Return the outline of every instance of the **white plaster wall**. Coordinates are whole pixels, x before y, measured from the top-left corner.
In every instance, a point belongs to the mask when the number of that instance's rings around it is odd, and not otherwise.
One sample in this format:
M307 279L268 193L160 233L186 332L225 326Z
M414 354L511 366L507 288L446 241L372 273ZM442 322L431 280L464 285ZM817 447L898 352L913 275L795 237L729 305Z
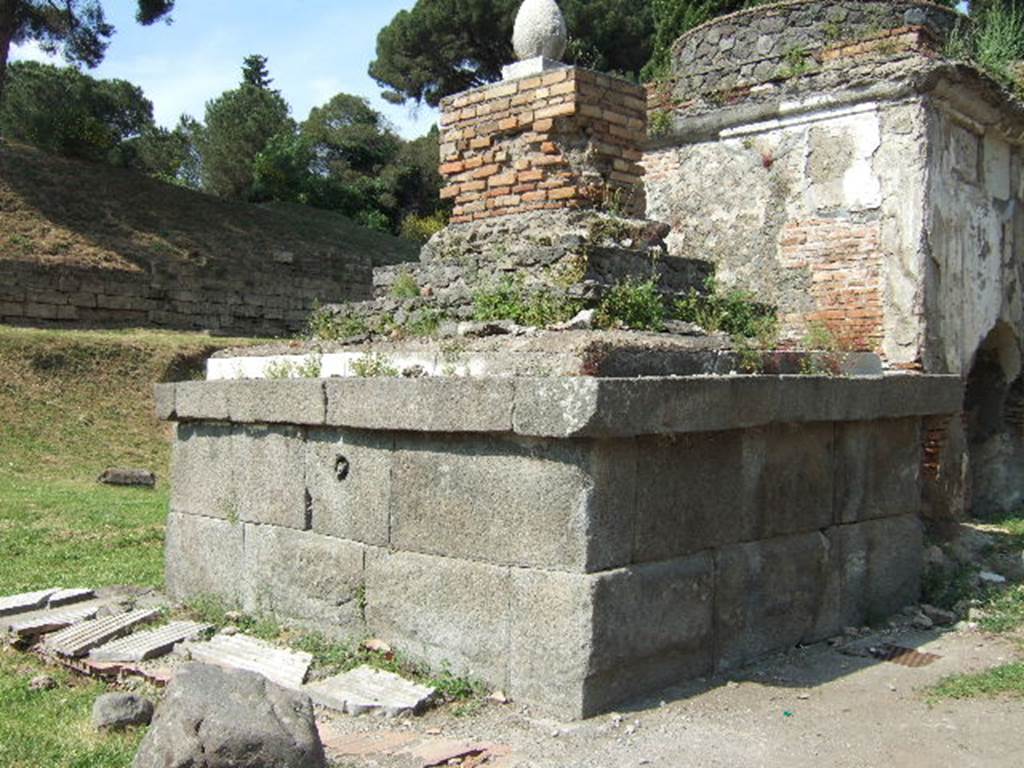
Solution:
M929 178L928 341L927 367L933 371L968 373L979 345L1000 321L1016 329L1018 345L1022 329L1021 282L1021 203L1024 198L1020 176L1020 150L966 114L936 103L931 107L929 135L932 148Z

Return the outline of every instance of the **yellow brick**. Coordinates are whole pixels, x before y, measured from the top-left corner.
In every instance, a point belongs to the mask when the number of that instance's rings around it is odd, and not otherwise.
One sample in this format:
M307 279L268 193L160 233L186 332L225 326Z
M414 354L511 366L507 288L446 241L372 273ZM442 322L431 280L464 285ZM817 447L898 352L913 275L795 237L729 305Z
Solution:
M568 103L547 107L536 112L537 119L541 119L575 115L577 110L575 103L570 102Z

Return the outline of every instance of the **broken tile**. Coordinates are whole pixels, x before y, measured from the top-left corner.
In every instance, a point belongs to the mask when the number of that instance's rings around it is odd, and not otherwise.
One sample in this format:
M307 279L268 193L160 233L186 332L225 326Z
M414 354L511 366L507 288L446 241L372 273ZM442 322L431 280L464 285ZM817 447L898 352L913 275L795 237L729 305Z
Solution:
M47 601L54 593L59 591L55 588L51 589L8 596L0 598L0 617L33 611L46 607Z
M56 608L73 604L88 600L94 597L96 593L91 589L80 588L76 589L62 589L51 595L48 601L48 607L52 608Z
M85 606L78 606L45 612L28 616L21 620L10 624L9 632L14 635L20 640L24 640L67 628L84 621L94 619L100 606L93 604Z
M313 657L310 653L289 651L253 637L241 634L229 635L220 634L207 642L189 644L188 649L193 660L233 669L241 669L255 672L286 688L299 690L305 681Z
M77 624L47 637L43 644L45 649L58 655L75 658L83 656L93 649L123 635L138 625L154 619L158 614L157 610L148 609L134 611Z
M357 757L367 757L375 755L391 755L398 749L409 744L417 739L416 734L405 732L379 732L360 734L340 734L320 725L321 738L325 748L332 756Z
M114 641L92 650L89 655L92 660L102 662L140 662L159 657L171 651L176 644L192 639L211 628L211 625L187 621L178 621L156 629L137 633Z
M303 689L317 704L354 715L375 712L391 717L409 713L420 713L436 693L435 689L415 684L395 674L363 666L349 672L307 686Z

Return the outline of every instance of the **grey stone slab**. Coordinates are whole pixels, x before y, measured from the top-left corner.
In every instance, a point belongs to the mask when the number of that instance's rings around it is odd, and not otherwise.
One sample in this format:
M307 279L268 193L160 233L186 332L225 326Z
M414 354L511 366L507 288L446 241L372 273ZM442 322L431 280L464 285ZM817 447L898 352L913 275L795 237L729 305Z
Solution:
M598 493L589 474L584 444L503 440L462 435L428 436L412 434L398 439L392 474L391 521L391 543L396 549L510 565L533 566L582 571L586 566L586 536L590 527L588 518L592 497Z
M962 398L962 384L957 376L892 375L883 377L837 378L794 376L748 376L624 379L569 378L555 379L516 379L514 429L518 434L553 437L590 436L621 436L721 431L792 422L856 421L958 412Z
M175 415L180 420L210 420L227 421L229 417L229 392L232 385L231 381L191 381L176 383L175 388Z
M154 398L155 414L157 419L166 421L177 419L176 404L176 384L172 383L161 383L154 386Z
M881 622L907 606L919 601L923 551L923 526L916 515L899 516L840 526L828 532L839 563L838 569L841 587L841 619L844 626Z
M389 536L389 508L391 493L391 476L395 439L394 435L358 430L314 430L308 432L305 449L305 466L306 484L310 496L313 531L326 535L376 545L387 545Z
M412 379L386 378L359 378L331 379L326 382L327 424L368 429L386 429L443 432L508 432L512 430L513 386L512 379L447 377Z
M84 621L95 619L100 605L78 606L42 612L10 624L8 628L9 633L22 640L61 630Z
M832 423L788 423L747 430L743 433L744 459L745 507L756 511L758 522L756 539L767 538L788 534L824 530L833 524L834 430Z
M436 694L436 689L416 684L392 673L379 670L367 666L363 666L346 673L304 686L303 691L317 704L351 715L359 715L378 712L388 717L396 717L407 714L420 714Z
M324 536L311 532L268 526L247 525L245 537L246 608L254 613L292 620L336 638L357 638L363 635L363 622L360 601L362 592L365 548L361 545Z
M212 625L188 621L177 621L153 630L138 632L126 637L111 642L90 651L89 658L99 662L140 662L166 655L178 644L197 637L210 629Z
M171 466L171 493L170 508L172 512L225 519L237 519L241 513L235 469L235 435L238 428L228 424L210 423L181 423L177 425L177 436L172 447Z
M917 513L922 502L921 475L923 437L919 419L903 419L838 424L836 430L835 495L836 522L842 524L877 518Z
M418 554L369 550L366 567L366 618L369 633L438 668L448 663L455 672L483 679L499 687L506 687L508 664L507 644L511 618L509 610L510 571L506 568Z
M95 595L95 590L86 588L61 589L51 596L47 602L48 607L52 608L56 608L73 604L92 599Z
M228 391L228 408L230 421L240 423L274 423L308 425L319 425L325 422L326 404L323 381L316 379L295 379L291 380L242 380L231 382Z
M759 511L750 505L746 494L744 436L740 430L665 437L649 437L640 439L637 452L642 459L638 463L635 544L634 558L641 563L678 557L724 544L752 540L758 527Z
M560 717L578 718L593 715L627 699L691 677L708 673L713 667L713 561L707 553L681 559L620 569L587 576L524 570L513 571L513 621L510 641L511 695L535 704Z
M305 682L313 659L311 654L284 649L258 639L243 634L229 635L220 634L206 642L192 643L187 646L192 659L198 662L233 669L243 670L256 673L281 686L293 690L300 690Z
M731 669L764 655L828 637L840 630L839 606L840 584L829 539L817 532L725 547L716 553L715 611L716 615L716 664L721 669Z
M0 598L0 617L19 614L37 610L46 606L50 597L59 590L55 588L7 596Z
M178 601L207 596L217 597L232 605L241 605L247 591L244 568L244 531L242 523L190 515L172 513L168 516L165 549L165 579L169 595Z
M76 658L86 655L89 651L125 634L140 625L153 620L160 614L157 610L143 609L78 623L46 637L42 646L49 652L62 656Z
M302 430L296 427L280 426L245 425L235 438L232 459L238 492L238 517L247 522L283 526L302 530L308 528L305 475L305 448Z

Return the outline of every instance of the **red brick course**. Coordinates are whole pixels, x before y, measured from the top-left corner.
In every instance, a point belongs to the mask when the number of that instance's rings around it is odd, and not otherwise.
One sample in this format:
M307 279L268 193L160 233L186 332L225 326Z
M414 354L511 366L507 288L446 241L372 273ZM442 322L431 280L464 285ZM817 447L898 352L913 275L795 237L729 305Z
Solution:
M453 201L453 224L533 210L564 208L611 208L626 215L643 215L646 207L642 183L641 148L647 136L645 88L619 78L587 70L569 67L535 76L486 86L442 100L441 173L446 183L440 196Z

